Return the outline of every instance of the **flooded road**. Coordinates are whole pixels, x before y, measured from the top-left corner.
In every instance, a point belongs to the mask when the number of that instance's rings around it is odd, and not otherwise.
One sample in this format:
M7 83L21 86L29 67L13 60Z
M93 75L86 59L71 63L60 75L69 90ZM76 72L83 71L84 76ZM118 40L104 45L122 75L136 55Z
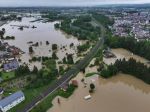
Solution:
M35 52L36 53L32 56L48 56L50 57L52 53L52 44L57 44L59 48L57 54L60 60L66 56L66 53L75 53L76 49L76 47L70 48L70 44L74 42L74 46L76 46L80 44L82 42L80 42L75 38L71 36L63 34L61 31L57 30L54 28L54 24L58 22L50 22L46 23L38 22L29 22L35 20L35 18L31 17L24 17L21 22L17 21L12 21L0 27L0 29L3 28L7 29L6 30L6 32L5 36L15 36L15 40L5 40L6 43L7 41L10 45L14 45L24 51L26 53L22 56L21 57L22 61L28 63L28 62L31 57L28 52L29 52L29 46L32 44L26 44L31 41L35 44L37 42L39 43L39 47L33 47ZM29 28L24 28L23 31L19 30L18 27L11 25L20 25L29 26ZM62 50L59 49L63 46L67 47L66 48ZM49 41L50 45L46 45L46 41ZM33 25L38 28L33 29L32 27ZM76 55L73 57L76 58Z

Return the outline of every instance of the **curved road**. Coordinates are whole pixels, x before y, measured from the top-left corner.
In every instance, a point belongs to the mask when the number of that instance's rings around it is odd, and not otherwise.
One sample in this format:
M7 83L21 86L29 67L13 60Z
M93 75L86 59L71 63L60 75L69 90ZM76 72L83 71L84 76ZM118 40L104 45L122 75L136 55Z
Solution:
M68 71L58 80L53 84L45 91L41 92L42 93L31 102L25 106L22 110L18 110L17 112L28 112L33 108L45 98L49 95L55 91L60 88L61 85L68 81L69 81L79 73L81 69L85 68L90 62L99 50L101 48L102 48L104 42L104 38L105 30L103 26L93 18L93 22L94 20L97 24L98 25L100 26L101 30L101 36L99 40L96 44L91 50L84 58L84 59L80 61L80 62L75 65Z

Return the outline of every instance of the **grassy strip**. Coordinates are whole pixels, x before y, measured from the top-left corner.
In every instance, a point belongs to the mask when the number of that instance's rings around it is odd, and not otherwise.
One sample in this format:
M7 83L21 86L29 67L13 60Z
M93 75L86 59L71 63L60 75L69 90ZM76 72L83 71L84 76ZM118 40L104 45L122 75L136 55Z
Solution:
M55 91L55 92L51 94L41 102L34 108L30 111L32 112L45 112L50 108L53 106L52 101L58 94L59 91Z
M69 98L73 93L75 91L76 87L72 85L69 85L69 86L66 92L62 90L60 90L58 91L58 95L65 98Z
M70 85L67 90L66 92L60 89L51 94L41 102L34 108L30 111L33 112L45 112L50 108L53 106L52 101L56 96L60 96L66 98L70 97L73 93L75 91L76 87L72 85Z
M3 80L7 80L11 79L15 77L15 73L13 72L2 72L2 76L1 76Z
M23 90L23 91L25 95L25 99L26 97L25 101L24 101L10 110L10 112L16 112L18 110L22 109L22 108L26 106L24 105L26 105L39 95L40 95L41 91L43 91L48 88L50 84L42 87L41 87L33 89L27 89Z
M99 73L93 72L92 73L88 73L84 76L86 77L90 77L96 74L100 74Z

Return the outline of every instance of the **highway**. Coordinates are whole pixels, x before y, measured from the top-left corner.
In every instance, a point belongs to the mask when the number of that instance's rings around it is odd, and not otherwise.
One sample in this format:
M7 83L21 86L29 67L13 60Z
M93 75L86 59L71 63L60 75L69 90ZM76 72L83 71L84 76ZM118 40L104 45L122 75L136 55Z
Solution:
M84 58L75 65L68 71L59 79L46 90L42 92L41 93L38 97L36 97L33 101L28 103L22 110L18 110L17 112L28 112L32 109L45 98L49 95L55 91L60 88L60 86L66 82L71 80L74 77L80 72L80 70L84 69L90 62L94 57L99 50L100 49L101 49L104 43L104 36L105 32L104 27L93 18L94 21L100 26L101 32L101 36L99 40L96 44Z

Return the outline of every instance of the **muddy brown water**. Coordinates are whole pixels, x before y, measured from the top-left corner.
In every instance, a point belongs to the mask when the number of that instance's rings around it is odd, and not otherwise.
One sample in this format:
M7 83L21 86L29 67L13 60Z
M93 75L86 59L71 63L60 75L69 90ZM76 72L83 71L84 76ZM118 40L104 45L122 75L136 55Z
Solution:
M5 40L5 42L7 42L11 45L16 45L14 46L18 47L25 52L25 54L21 56L22 61L28 63L30 62L28 62L31 57L28 52L28 51L30 45L26 43L30 41L34 42L32 43L40 42L38 43L43 42L41 43L43 44L38 47L34 47L35 54L33 56L51 56L52 55L52 51L49 50L52 50L52 44L57 44L59 48L57 54L60 60L66 56L66 53L75 53L74 58L77 58L76 53L76 46L82 43L83 42L76 40L78 39L72 36L68 35L67 35L60 31L55 29L54 26L54 24L58 22L50 22L46 23L38 22L29 22L34 20L37 18L29 17L24 17L21 22L17 21L11 21L4 25L0 27L0 29L4 28L6 29L6 33L5 36L14 36L16 37L15 40ZM23 31L21 31L17 28L19 27L11 26L12 25L23 25L31 27L29 28L24 28ZM40 67L41 64L36 62L36 63L33 64L33 63L30 65L36 65ZM73 43L74 43L75 47L74 48L70 48L70 44ZM59 49L63 46L66 46L66 51L65 49L61 50ZM46 46L46 41L49 41L50 45ZM33 29L31 28L33 25L38 28Z
M149 112L150 110L150 105L149 107L150 101L150 86L139 80L131 76L124 74L119 74L116 76L112 78L106 80L102 78L98 78L96 75L86 79L87 83L88 81L88 85L85 89L83 84L80 81L83 76L84 75L80 73L76 78L80 83L79 87L70 98L66 99L60 97L59 96L56 98L53 101L54 106L46 112ZM95 92L91 95L93 97L89 100L84 100L84 96L89 95L88 90L89 92L89 85L92 81L96 86ZM60 98L61 104L57 104L57 99L58 97Z
M150 85L149 85L138 79L127 74L123 74L119 73L119 74L113 77L108 79L104 79L95 75L91 77L85 79L88 85L85 89L84 85L81 81L81 79L85 76L81 73L79 73L75 79L79 81L79 86L72 96L67 99L62 98L62 97L57 96L52 102L54 106L47 111L48 112L150 112L150 105L149 107L150 101ZM145 63L147 60L143 58L136 55L132 55L132 53L124 49L113 49L112 52L116 54L117 58L124 58L128 59L132 57L138 61ZM92 98L89 100L84 100L85 96L89 95L89 87L90 83L94 83L96 87L95 91L92 95L91 93ZM116 59L104 59L104 60L107 64L114 63ZM87 67L86 72L87 73L96 71L95 70L95 68L91 68ZM57 104L57 98L59 97L60 99L61 104ZM93 62L94 61L90 62L93 63Z

